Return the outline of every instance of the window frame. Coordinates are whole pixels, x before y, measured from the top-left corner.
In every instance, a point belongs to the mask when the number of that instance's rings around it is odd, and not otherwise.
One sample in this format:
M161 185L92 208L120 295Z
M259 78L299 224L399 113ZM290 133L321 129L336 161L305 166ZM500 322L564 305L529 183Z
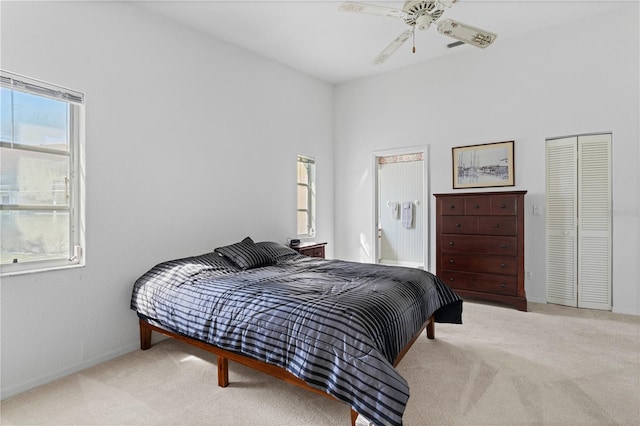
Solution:
M68 186L69 201L64 209L52 205L38 206L28 206L17 204L3 204L0 199L0 211L43 211L47 212L60 211L68 212L69 218L68 241L69 250L67 256L42 260L30 260L14 263L0 263L0 276L7 276L84 266L85 262L84 248L85 244L85 231L84 227L85 207L84 170L85 166L84 157L84 94L76 91L3 70L0 70L2 88L64 102L68 105L69 116L68 123L69 130L68 153L61 154L69 157ZM12 137L12 141L0 140L0 146L5 149L13 149L31 152L38 152L58 154L58 152L51 152L36 145L32 146L15 143Z
M305 194L306 192L306 208L297 208L297 214L301 212L307 212L307 220L306 233L298 233L298 229L299 225L298 221L298 217L296 214L296 235L303 238L310 237L314 237L316 234L315 224L316 220L316 163L315 158L303 155L297 155L296 168L296 186L297 190L296 195L296 204L298 207L300 203L299 194L299 187L306 187ZM302 162L307 168L307 182L298 182L298 173L297 169Z

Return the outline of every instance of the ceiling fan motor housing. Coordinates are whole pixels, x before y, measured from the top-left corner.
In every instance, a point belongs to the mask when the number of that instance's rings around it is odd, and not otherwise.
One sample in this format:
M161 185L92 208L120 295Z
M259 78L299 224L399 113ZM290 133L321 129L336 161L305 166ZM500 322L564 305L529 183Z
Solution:
M439 8L435 1L407 1L404 6L404 9L408 14L404 21L409 25L414 26L420 30L426 30L430 27L431 23L439 19L442 15L444 11L443 9Z

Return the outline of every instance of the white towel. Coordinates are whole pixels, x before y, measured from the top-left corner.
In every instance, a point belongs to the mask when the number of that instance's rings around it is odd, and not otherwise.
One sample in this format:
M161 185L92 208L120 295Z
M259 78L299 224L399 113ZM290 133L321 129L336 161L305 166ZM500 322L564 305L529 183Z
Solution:
M409 201L410 202L402 202L401 216L402 226L404 228L413 228L413 203Z
M390 204L391 210L391 218L395 220L398 219L399 215L399 203L395 202L391 202Z

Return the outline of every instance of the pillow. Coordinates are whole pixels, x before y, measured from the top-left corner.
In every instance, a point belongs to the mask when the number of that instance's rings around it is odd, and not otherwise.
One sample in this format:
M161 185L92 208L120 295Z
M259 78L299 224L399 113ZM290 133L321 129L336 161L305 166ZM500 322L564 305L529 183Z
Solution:
M256 245L250 237L246 237L245 239L238 243L216 248L214 251L230 260L243 270L264 266L271 265L274 263L274 259L264 250L260 247Z
M299 255L299 253L291 248L276 242L266 241L256 243L256 247L257 246L261 248L271 256L276 263L283 261L295 256Z

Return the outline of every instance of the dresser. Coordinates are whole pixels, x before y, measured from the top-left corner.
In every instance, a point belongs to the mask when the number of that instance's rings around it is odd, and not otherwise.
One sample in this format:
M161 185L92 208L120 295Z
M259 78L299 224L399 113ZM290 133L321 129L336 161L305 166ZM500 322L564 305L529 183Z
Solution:
M317 243L313 242L314 243L303 243L298 246L292 247L292 248L300 253L300 254L312 257L321 258L325 259L325 250L326 242L321 243Z
M524 285L524 197L527 191L508 191L506 192L485 192L434 194L436 198L436 274L462 297L482 299L507 304L523 311L528 310Z

